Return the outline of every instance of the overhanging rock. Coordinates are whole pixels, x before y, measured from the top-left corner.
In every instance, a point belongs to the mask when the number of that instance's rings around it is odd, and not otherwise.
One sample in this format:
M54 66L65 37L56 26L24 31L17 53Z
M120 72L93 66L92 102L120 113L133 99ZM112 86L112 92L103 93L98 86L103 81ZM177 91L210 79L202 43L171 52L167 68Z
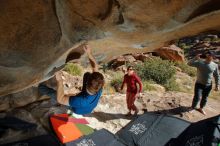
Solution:
M67 56L71 53L75 59L80 59L82 63L86 61L82 49L75 49L85 40L89 40L91 45L94 49L94 54L100 62L109 60L116 56L126 53L141 52L145 52L162 46L173 39L196 34L205 31L220 29L220 0L178 0L166 1L126 0L95 0L91 1L83 0L39 0L35 1L23 0L1 0L0 3L0 96L16 92L35 84L52 75L65 63Z

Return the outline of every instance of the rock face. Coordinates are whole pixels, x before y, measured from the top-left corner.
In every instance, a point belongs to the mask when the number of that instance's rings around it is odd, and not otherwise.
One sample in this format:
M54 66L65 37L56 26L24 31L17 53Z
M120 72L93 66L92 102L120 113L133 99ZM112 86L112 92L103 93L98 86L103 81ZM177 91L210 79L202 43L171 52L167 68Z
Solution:
M208 51L210 51L214 53L215 54L214 61L215 62L220 65L220 61L219 63L220 57L220 35L209 35L201 34L203 35L199 35L183 38L179 40L178 45L179 46L182 48L185 48L185 54L187 59L191 59L197 55L197 54L201 54L201 58L203 58L204 60L205 56L204 53Z
M152 59L153 55L150 53L136 53L132 54L128 54L122 55L112 60L108 63L108 67L115 70L119 70L123 71L127 70L126 64L134 64L141 63L148 60L148 59Z
M14 93L39 82L49 77L65 63L67 56L71 56L72 59L80 59L83 63L85 60L82 49L76 47L85 40L90 40L90 44L94 49L94 54L99 62L110 60L113 56L117 56L125 53L144 52L160 47L170 40L210 30L219 30L220 26L220 0L192 0L153 1L139 0L135 1L131 0L98 0L92 1L80 0L40 0L36 1L20 0L1 0L0 5L0 96Z
M13 94L9 94L6 96L1 97L0 104L0 112L9 111L14 110L12 109L23 107L35 102L38 102L44 100L50 99L50 97L46 95L41 95L39 92L37 87L32 87ZM74 95L80 92L82 87L82 78L83 77L73 76L65 72L63 72L63 81L64 91L65 95ZM49 80L43 83L44 85L45 83L48 87L53 89L56 90L57 86L56 87L57 84L55 79L54 77ZM54 100L50 100L49 104L52 106L57 104L58 103Z
M183 62L185 61L184 57L184 53L182 49L174 45L170 45L169 47L163 47L155 50L155 51L159 57L160 56L162 58L174 61L178 61Z

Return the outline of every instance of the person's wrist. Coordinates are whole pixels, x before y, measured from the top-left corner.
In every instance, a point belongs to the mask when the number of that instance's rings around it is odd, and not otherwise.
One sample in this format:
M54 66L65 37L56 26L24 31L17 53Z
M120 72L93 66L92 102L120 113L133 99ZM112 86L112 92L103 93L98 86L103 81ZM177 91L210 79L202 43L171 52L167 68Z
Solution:
M89 57L93 55L89 52L86 52L87 56L89 56Z
M62 84L63 83L62 79L61 79L57 80L58 85L59 84Z

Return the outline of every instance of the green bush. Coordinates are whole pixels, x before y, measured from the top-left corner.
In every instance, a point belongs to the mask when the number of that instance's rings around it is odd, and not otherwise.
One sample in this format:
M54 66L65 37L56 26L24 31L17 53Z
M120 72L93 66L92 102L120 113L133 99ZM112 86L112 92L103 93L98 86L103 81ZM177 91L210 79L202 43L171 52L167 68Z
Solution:
M209 42L213 39L210 38L205 38L203 41Z
M180 47L182 49L183 49L185 56L187 56L191 48L192 47L193 47L192 43L191 45L188 45L184 43L181 43L177 46Z
M116 72L111 76L113 77L110 83L110 85L114 87L118 87L122 84L124 76L125 75L121 72Z
M179 62L175 62L175 66L179 67L182 71L183 72L187 74L192 77L195 77L196 75L196 71L197 73L196 68L190 66L185 63Z
M186 49L188 49L192 47L191 45L188 45L184 43L180 43L182 44L179 44L179 47L185 50Z
M219 42L220 40L219 38L213 38L212 41L217 42Z
M152 82L150 81L144 81L143 84L143 90L146 91L151 91L156 90L154 86L151 85Z
M165 89L169 91L180 91L180 89L178 83L176 82L174 77L170 79L169 79L166 84L164 84Z
M159 84L165 85L163 84L165 84L175 75L176 71L174 67L174 63L171 62L167 60L163 60L160 58L154 58L152 59L147 61L142 64L138 64L135 66L137 70L138 75L140 76L143 81L150 80L151 80Z
M64 72L65 71L74 76L81 76L82 74L82 68L77 64L71 63L67 63L64 68Z

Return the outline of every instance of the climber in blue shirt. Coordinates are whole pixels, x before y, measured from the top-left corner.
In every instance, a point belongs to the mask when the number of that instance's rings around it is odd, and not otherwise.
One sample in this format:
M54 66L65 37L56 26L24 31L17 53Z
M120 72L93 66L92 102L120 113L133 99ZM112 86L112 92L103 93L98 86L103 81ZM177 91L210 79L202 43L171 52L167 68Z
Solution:
M57 102L64 105L70 106L70 107L74 113L82 115L91 113L93 110L97 105L100 98L101 97L104 83L104 76L99 72L98 71L98 66L91 52L91 48L86 44L81 46L84 50L88 57L92 68L92 73L87 72L84 74L82 91L76 95L72 96L65 95L64 93L62 76L62 72L57 72L55 76L57 81L57 91L54 90L42 84L39 85L39 89L40 93L46 94L50 96L56 96Z

